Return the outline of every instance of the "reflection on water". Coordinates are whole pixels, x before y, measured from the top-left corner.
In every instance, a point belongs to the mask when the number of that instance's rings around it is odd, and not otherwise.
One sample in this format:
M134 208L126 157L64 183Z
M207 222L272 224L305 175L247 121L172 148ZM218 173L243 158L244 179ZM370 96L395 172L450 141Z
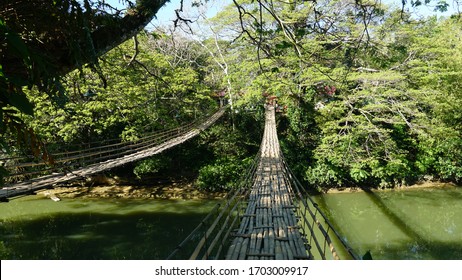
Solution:
M27 197L0 204L0 259L164 259L199 223L216 203L216 201L192 200L188 201L174 200L111 199L67 199L57 202L41 197Z
M321 207L328 213L330 218L353 249L363 256L370 249L373 259L462 259L462 188L448 186L443 188L432 188L374 192L363 192L321 195L316 198Z

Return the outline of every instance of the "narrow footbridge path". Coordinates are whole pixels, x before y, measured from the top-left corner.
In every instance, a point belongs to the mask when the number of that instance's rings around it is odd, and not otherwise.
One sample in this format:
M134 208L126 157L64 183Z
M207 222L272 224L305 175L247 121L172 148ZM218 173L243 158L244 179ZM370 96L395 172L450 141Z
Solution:
M295 177L287 165L281 152L277 135L274 107L267 107L265 115L265 128L260 150L252 165L243 176L240 184L234 187L227 195L223 202L219 203L189 235L184 241L177 246L167 259L222 259L239 260L310 259L359 259L353 251L340 236L328 219Z
M227 107L223 107L211 116L203 121L198 123L192 123L173 129L151 134L144 137L137 141L131 142L109 144L85 149L52 155L55 158L56 164L50 168L45 162L36 162L24 161L24 158L10 158L0 159L3 162L15 162L8 167L12 170L23 170L13 176L21 177L32 176L44 172L52 174L41 176L37 176L32 179L10 184L0 190L0 200L6 201L8 198L32 193L39 190L51 187L56 184L63 183L88 177L88 176L152 156L182 143L194 137L217 121L223 114ZM26 167L37 171L24 171Z
M241 222L234 239L226 255L226 259L309 259L309 248L305 246L304 238L300 232L295 211L293 190L287 180L281 156L275 121L274 109L270 108L266 112L265 128L260 151L261 155L256 172L256 176L247 201L248 205L244 213L241 217Z

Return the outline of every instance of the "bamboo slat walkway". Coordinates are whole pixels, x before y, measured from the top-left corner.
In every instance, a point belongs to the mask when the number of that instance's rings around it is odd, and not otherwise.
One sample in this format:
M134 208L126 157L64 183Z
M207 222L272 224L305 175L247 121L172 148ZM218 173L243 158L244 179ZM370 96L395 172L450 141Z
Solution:
M203 123L189 130L184 133L171 138L164 142L149 148L120 157L93 164L68 172L55 173L4 187L0 191L0 200L6 200L10 197L19 196L50 187L56 184L63 183L79 179L132 162L137 161L152 156L182 143L196 136L202 131L206 129L219 119L223 114L226 108L222 108L214 114Z
M261 148L261 158L257 168L256 176L250 194L247 207L237 232L226 255L226 259L246 259L250 260L269 259L310 259L309 249L305 245L304 239L299 230L293 199L293 192L287 179L283 166L277 134L274 109L270 106L266 111L266 117L265 128Z

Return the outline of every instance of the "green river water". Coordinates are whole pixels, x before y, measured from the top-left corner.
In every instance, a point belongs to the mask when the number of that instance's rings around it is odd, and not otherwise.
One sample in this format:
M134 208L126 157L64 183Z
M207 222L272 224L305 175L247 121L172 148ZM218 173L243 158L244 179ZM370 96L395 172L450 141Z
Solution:
M427 188L370 192L341 193L318 196L316 200L343 237L355 251L358 255L363 256L368 250L374 259L414 259L436 259L440 260L453 259L462 259L462 188L448 186L441 188Z
M40 195L15 199L8 203L0 203L0 259L163 259L193 230L218 201L212 200L105 199L63 199L59 203ZM462 259L462 188L444 187L367 193L363 192L330 194L314 197L320 206L325 210L344 238L360 256L370 251L374 259Z
M144 259L165 259L186 236L191 232L210 211L217 202L212 200L188 200L118 199L71 199L65 198L57 202L39 195L16 199L6 203L0 204L0 259L131 259L135 260Z

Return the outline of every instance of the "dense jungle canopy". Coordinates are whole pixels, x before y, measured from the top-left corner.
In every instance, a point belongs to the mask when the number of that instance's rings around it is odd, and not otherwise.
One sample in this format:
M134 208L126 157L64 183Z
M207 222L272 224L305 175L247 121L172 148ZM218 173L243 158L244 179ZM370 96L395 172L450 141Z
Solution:
M280 1L276 0L234 0L210 19L204 11L211 0L186 1L134 0L107 1L103 0L0 0L0 120L0 145L2 157L27 153L53 164L52 154L62 146L115 138L128 141L142 137L143 133L177 126L205 115L218 108L218 99L224 94L232 108L226 118L187 146L158 157L140 162L132 169L137 176L184 169L198 177L198 186L212 191L234 183L258 150L262 127L263 105L269 98L278 99L278 127L284 155L301 179L319 189L348 186L385 187L410 184L424 180L438 180L459 183L462 179L462 43L462 24L456 4L439 1L400 1L394 4L371 0ZM163 5L176 5L176 19L170 27L146 28ZM417 16L414 9L423 6L429 7L434 13ZM438 17L439 12L450 9L453 15ZM6 169L1 167L1 177L8 175ZM187 10L195 11L194 16L188 15Z

